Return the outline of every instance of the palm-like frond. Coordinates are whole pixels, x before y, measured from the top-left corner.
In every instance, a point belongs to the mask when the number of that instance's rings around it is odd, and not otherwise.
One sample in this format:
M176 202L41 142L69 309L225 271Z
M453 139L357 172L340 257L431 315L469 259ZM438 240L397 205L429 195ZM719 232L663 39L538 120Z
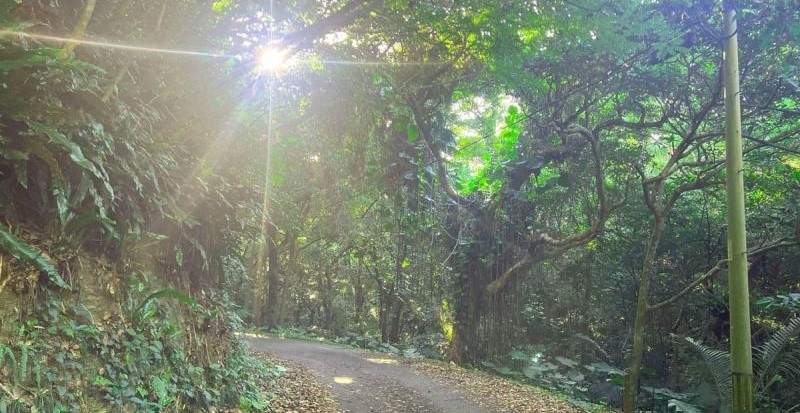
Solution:
M785 378L800 378L800 347L794 351L789 353L780 359L780 363L776 367L776 372Z
M760 387L765 387L775 371L785 377L793 376L800 377L800 355L798 351L792 352L785 352L784 350L793 345L792 340L800 331L800 318L794 318L784 327L770 337L770 339L763 344L753 348L753 356L754 369L756 373L756 385ZM780 360L777 364L775 360Z
M732 386L730 360L730 354L725 351L715 349L705 345L701 341L688 337L681 337L688 344L690 348L700 355L712 377L716 385L721 402L723 406L723 411L727 411L726 406L730 403L732 392Z
M763 392L771 383L774 377L779 376L783 378L800 378L800 346L791 340L800 334L800 318L794 318L787 325L774 334L764 343L753 348L754 385L756 393ZM730 360L730 354L726 351L714 349L693 338L676 336L679 342L684 342L702 358L716 385L722 406L722 411L729 411L732 392L732 386Z

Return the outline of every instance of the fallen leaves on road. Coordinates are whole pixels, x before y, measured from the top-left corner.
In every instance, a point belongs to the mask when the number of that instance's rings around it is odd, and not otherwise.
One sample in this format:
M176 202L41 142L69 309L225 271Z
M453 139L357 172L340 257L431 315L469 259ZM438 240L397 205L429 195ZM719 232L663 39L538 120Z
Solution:
M376 395L376 399L382 406L375 412L386 413L428 413L438 411L430 403L427 397L409 388L403 386L397 383L389 383L381 386L376 386L372 388Z
M270 411L276 413L341 413L341 409L328 389L318 383L316 379L305 367L300 364L261 353L257 355L270 359L275 364L286 368L285 373L271 385L271 390L275 392L275 397L270 404Z
M405 360L389 357L409 366L433 380L450 386L462 395L466 395L486 410L501 413L583 413L584 411L542 390L483 372L464 368L451 364L422 360ZM285 374L269 387L277 395L271 402L270 411L276 413L342 413L343 409L337 403L329 388L321 385L313 374L305 367L295 362L277 358L267 353L257 352L258 356L265 357L286 368ZM395 388L385 386L375 392L375 397L380 397L385 404L381 411L395 413L428 412L431 407L423 403L424 398L410 393L404 388Z
M531 387L480 371L472 370L445 363L426 361L407 361L406 363L437 381L451 385L456 388L472 395L472 399L483 407L505 413L582 413L583 411L549 394Z

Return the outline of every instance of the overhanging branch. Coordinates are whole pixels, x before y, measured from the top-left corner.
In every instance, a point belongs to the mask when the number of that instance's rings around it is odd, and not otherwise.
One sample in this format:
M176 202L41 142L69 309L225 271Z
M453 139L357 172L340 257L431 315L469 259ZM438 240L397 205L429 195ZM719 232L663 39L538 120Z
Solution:
M433 157L436 166L438 179L445 192L454 202L463 207L467 208L470 204L469 200L455 190L451 183L440 151L436 148L433 138L433 131L423 110L422 103L412 99L407 99L407 102L412 112L414 119L427 146Z
M331 31L343 28L355 22L358 18L366 16L369 10L365 7L368 3L368 0L351 0L341 8L328 16L317 21L302 29L286 35L282 39L282 43L289 48L302 48Z
M667 299L657 304L647 306L648 311L655 310L671 304L687 294L704 281L712 277L727 267L728 261L729 260L725 259L717 262L717 264L685 288L678 293Z
M724 259L717 262L717 264L678 293L663 301L653 305L648 305L648 310L656 310L671 304L678 300L695 289L699 285L703 282L713 277L727 267L729 260ZM788 246L793 246L798 245L798 241L790 238L784 238L777 241L757 247L751 248L748 252L748 261L753 262L754 258L767 252L776 249Z
M523 258L486 286L486 292L491 295L499 292L514 278L530 268L533 264L559 256L571 249L586 243L594 237L603 227L609 215L609 211L606 198L604 173L597 144L597 138L591 131L581 126L572 124L562 131L571 134L577 134L585 138L590 144L594 166L594 175L598 200L597 217L588 230L560 239L552 237L545 233L540 233L533 237L531 245ZM545 244L546 248L541 251L538 247Z

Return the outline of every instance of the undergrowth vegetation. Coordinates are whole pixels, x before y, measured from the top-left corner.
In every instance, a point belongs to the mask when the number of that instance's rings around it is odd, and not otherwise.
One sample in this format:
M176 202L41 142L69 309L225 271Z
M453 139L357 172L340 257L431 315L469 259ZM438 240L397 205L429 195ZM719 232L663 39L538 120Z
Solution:
M148 2L124 1L92 2L56 2L16 1L0 4L0 86L0 297L0 412L167 411L262 411L268 407L268 387L280 369L250 356L245 343L235 334L243 329L239 308L230 298L235 284L245 276L239 251L243 238L234 231L248 232L249 217L235 208L251 190L227 183L223 167L205 159L204 141L210 140L210 128L192 124L193 109L218 114L219 106L210 101L182 114L181 107L193 98L182 93L165 93L158 85L182 89L185 70L178 62L100 48L76 48L91 20L93 36L118 36L124 31L135 40L136 32L166 23L182 28L181 19L204 19L213 25L214 10L190 2L164 3L153 17ZM36 37L44 31L73 33L57 42ZM204 61L206 73L226 70L215 62ZM137 78L153 87L128 87ZM172 38L193 38L195 34L185 33Z
M796 409L799 404L797 334L786 334L800 316L800 214L800 11L795 0L739 1L742 117L745 194L751 299L730 306L727 245L725 121L724 90L721 43L723 2L706 0L370 1L146 0L0 1L0 410L16 411L264 409L268 403L258 388L279 370L250 360L236 335L245 327L273 330L288 326L287 335L335 337L334 342L391 353L444 359L560 391L572 399L619 405L621 396L626 411L724 412L726 393L713 382L731 342L747 345L747 337L731 338L731 320L749 307L757 362L756 405L763 411Z
M245 411L261 411L269 406L264 386L275 378L278 370L264 361L250 356L243 341L232 335L215 337L187 336L197 327L186 324L192 319L208 320L207 310L178 308L160 300L151 301L146 307L157 308L135 318L129 316L138 309L129 308L121 315L107 314L96 319L82 304L70 303L50 293L36 305L6 343L0 343L0 388L4 393L0 400L0 411L17 412L40 411L57 412L104 411L191 411L223 406L238 407ZM225 352L225 358L211 357L203 348L213 346L213 353ZM221 317L229 317L233 314L221 308L226 313Z
M11 257L19 257L17 261L4 260L0 268L5 277L0 293L5 302L1 310L0 333L0 412L163 411L206 411L210 409L236 408L242 411L262 411L269 406L268 387L280 372L280 368L250 355L245 343L236 333L245 329L237 308L222 292L207 296L200 302L180 291L163 288L164 281L146 272L136 272L124 279L89 254L71 252L72 260L54 253L52 258L19 238L2 245ZM74 264L67 279L42 288L40 284L56 266L56 261L62 269ZM115 280L120 284L103 284ZM32 242L30 234L25 239Z

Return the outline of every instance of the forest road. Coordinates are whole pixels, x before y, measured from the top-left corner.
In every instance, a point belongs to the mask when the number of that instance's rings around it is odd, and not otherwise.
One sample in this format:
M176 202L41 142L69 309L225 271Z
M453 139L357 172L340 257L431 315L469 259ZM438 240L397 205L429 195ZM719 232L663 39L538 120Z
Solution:
M449 386L434 381L410 367L400 364L397 359L374 353L337 347L321 343L279 338L249 338L248 341L254 350L270 353L279 358L296 362L308 368L317 378L320 383L330 388L342 407L343 412L351 413L492 413L468 398L468 396Z

